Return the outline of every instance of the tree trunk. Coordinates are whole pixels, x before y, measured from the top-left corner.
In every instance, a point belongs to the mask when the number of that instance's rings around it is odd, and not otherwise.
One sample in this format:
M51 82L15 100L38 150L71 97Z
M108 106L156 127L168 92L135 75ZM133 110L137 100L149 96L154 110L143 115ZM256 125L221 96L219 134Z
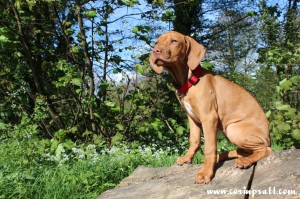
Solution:
M87 40L83 24L83 18L81 8L80 0L76 0L76 8L78 20L78 23L80 31L80 35L82 40L81 44L83 49L85 60L85 64L87 68L89 79L89 84L90 82L89 89L89 94L90 100L93 100L95 91L95 84L94 80L93 67L90 56L88 51L88 47ZM96 129L95 118L93 108L93 104L91 104L89 108L91 123L92 121L92 129L95 133Z
M173 0L174 4L174 10L176 18L175 19L173 23L174 29L174 30L179 32L185 35L191 35L192 33L196 33L201 27L202 26L201 19L202 13L201 15L201 10L202 0L199 0L199 1L192 4L188 1L184 0Z

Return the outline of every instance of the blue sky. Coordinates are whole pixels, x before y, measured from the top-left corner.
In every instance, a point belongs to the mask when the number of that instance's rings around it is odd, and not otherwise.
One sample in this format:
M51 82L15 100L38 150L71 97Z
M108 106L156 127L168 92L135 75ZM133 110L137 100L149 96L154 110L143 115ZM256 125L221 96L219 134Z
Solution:
M130 65L130 63L134 64L130 67L134 68L134 65L137 61L136 56L147 53L151 51L151 46L150 46L144 42L137 39L131 39L121 40L122 36L129 36L133 37L132 29L136 26L141 25L145 25L155 27L161 27L153 34L148 35L151 39L153 41L162 33L169 30L169 24L161 21L162 20L153 20L151 21L142 19L141 14L150 10L154 9L143 0L139 0L140 4L136 4L132 7L123 6L114 10L114 13L110 14L109 21L116 21L108 26L109 32L114 32L119 31L119 34L111 35L109 37L116 51L109 55L116 54L127 60ZM219 13L215 11L213 11L205 14L204 16L206 20L215 21L218 19ZM287 9L284 7L287 1L281 0L275 0L271 1L269 0L267 5L272 5L279 4L282 9ZM96 1L91 7L102 7L103 1ZM114 79L120 79L123 74L117 74L117 75L110 73L111 77ZM167 8L163 9L155 9L158 11L157 15L161 15ZM246 9L258 11L258 6L248 7ZM136 48L133 50L125 50L124 48L131 45ZM95 72L101 75L101 71L98 66L95 66ZM132 71L125 71L132 76L135 73ZM85 21L85 26L89 26L91 24L87 21ZM98 36L94 40L104 39L102 38ZM124 50L122 52L118 52L119 48ZM94 19L99 21L99 16ZM205 7L209 6L208 4L204 4ZM259 0L255 1L258 5ZM123 16L128 15L125 17ZM100 63L101 66L101 60Z

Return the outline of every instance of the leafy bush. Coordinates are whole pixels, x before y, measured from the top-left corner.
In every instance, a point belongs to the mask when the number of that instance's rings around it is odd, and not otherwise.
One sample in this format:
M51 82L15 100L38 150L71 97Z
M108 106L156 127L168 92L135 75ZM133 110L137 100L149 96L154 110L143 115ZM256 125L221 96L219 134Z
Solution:
M300 148L300 112L295 108L291 107L291 105L287 104L282 101L274 102L274 109L267 111L267 115L270 121L271 135L272 141L275 145L279 145L283 149L287 149L293 146ZM282 80L277 87L277 92L282 96L288 95L287 91L293 90L300 85L300 76L294 76L293 78L287 79Z
M275 105L274 110L270 111L267 112L268 117L271 122L270 121L271 134L272 142L283 147L283 149L287 149L291 147L292 146L294 146L298 148L300 147L300 112L290 106L291 105L285 104L280 103L282 102L276 102Z

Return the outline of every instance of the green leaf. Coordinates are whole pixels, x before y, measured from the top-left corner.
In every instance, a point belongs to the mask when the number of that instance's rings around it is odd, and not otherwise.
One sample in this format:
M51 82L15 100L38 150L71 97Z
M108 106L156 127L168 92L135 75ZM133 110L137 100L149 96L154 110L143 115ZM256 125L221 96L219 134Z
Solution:
M291 134L294 139L299 140L300 140L300 129L294 129Z
M300 76L294 76L290 78L290 81L294 84L300 83Z
M163 136L161 132L158 132L158 136L159 140L162 140L163 138Z
M138 2L138 0L124 0L125 5L132 7L134 6L134 4Z
M118 130L123 131L124 130L124 126L121 124L117 124L116 127Z
M290 105L285 105L287 104L283 105L280 105L276 106L276 109L283 111L286 111L291 108Z
M270 110L268 111L267 111L265 115L266 115L267 118L269 118L272 112Z
M58 140L54 139L52 139L51 142L50 152L54 153L53 152L57 149L59 143Z
M7 124L0 122L0 130L7 130Z
M279 82L279 85L281 85L287 81L287 78L285 78Z
M286 118L290 118L293 119L296 115L297 111L298 110L294 108L290 108L287 110L288 111L284 113L284 116L288 117Z
M30 1L27 0L28 7L31 12L34 6L35 6L37 2L33 0L32 1L28 0Z
M142 65L140 64L136 64L136 68L137 72L141 74L142 76L144 73L144 69Z
M105 106L110 107L115 107L115 102L109 101L105 100L107 101L104 101Z
M120 106L117 106L110 109L114 112L120 112Z
M277 127L279 131L279 132L284 133L281 131L289 131L291 129L290 125L285 123L282 123L277 126Z
M281 90L280 86L276 86L276 92L279 93L281 92Z
M67 149L71 149L77 145L73 142L74 141L68 140L67 141L63 143L63 146L67 148Z
M207 62L203 62L202 61L201 66L207 70L212 70L214 66L212 63Z
M119 68L114 68L113 71L114 74L118 74L119 73L123 71Z
M111 143L114 145L122 141L124 136L120 133L117 133L116 135L112 137Z
M75 33L75 30L72 28L66 28L68 29L64 29L66 30L64 31L66 35L71 35ZM73 51L73 46L71 49L72 52L78 52L79 50L78 46L75 51L74 49Z
M139 30L138 26L135 26L132 30L132 31L135 35Z
M258 15L255 11L251 10L253 11L248 11L247 14L247 16L257 16Z
M74 126L70 129L68 129L68 132L72 133L76 133L78 130L77 126Z
M286 80L285 78L285 81L281 81L280 84L280 88L284 90L289 90L293 85L293 84L290 80Z
M78 94L82 92L82 89L77 89L74 91Z
M99 87L100 87L101 90L105 90L111 85L106 81L102 83L101 83Z
M161 17L162 21L171 21L175 19L176 17L173 10L167 9L165 13L162 14L162 19Z
M74 53L78 53L79 51L79 47L77 46L72 46L71 48L71 52Z
M157 118L155 118L155 121L151 123L151 127L152 126L154 130L159 131L161 128L162 130L163 125L161 120Z
M93 114L96 118L100 118L100 115L99 114L94 112Z
M74 78L71 80L74 85L79 86L81 85L82 81L82 79L80 78Z
M185 130L187 130L183 127L181 126L177 128L176 131L178 135L183 135Z
M5 37L4 35L0 35L0 43L6 43L10 42L9 38Z
M65 152L63 145L64 144L59 144L55 152L55 156L59 159L61 159L62 154Z
M91 10L84 13L84 15L88 18L92 18L96 17L97 13L97 11L95 10Z
M154 130L158 131L159 129L159 127L157 123L151 123L151 127L152 126Z

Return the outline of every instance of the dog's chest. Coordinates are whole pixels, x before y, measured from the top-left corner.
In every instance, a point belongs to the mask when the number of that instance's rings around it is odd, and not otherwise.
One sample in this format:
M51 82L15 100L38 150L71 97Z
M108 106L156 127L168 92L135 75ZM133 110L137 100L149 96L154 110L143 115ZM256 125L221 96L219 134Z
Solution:
M193 110L193 109L189 102L183 98L181 101L184 108L190 117L192 117L194 120L199 121L199 120L194 111Z

